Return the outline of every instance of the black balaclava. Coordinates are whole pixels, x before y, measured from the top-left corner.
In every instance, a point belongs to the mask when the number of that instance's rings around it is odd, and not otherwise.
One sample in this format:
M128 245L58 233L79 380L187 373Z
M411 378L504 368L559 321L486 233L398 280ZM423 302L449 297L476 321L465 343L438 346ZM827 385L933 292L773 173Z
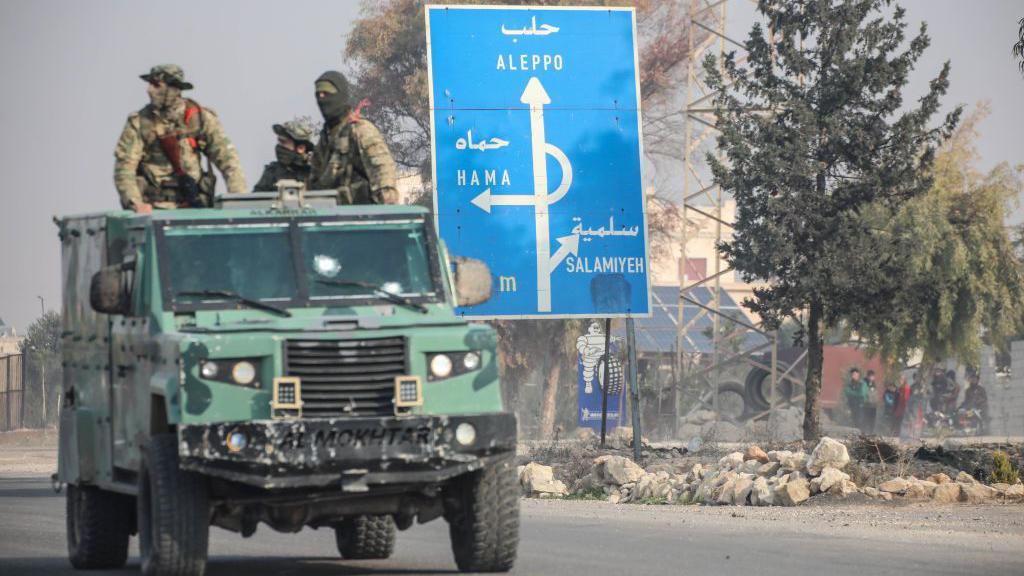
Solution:
M309 170L310 167L307 155L301 154L295 150L292 150L280 144L275 147L276 159L284 166L292 170L303 171Z
M344 75L336 71L327 71L316 80L316 93L318 106L326 122L330 125L334 125L348 115L351 109L348 83ZM320 89L325 82L334 87L334 92Z

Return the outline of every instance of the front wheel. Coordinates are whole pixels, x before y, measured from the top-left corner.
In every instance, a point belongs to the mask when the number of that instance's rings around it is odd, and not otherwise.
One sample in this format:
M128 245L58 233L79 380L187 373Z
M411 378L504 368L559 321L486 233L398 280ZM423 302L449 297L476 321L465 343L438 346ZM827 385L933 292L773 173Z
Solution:
M519 532L519 488L511 458L503 460L482 470L467 474L453 480L446 489L445 502L445 516L448 522L452 548L457 566L462 572L508 572L513 566L517 552Z
M202 576L207 561L209 530L209 509L207 485L204 478L198 474L182 470L179 466L176 434L161 434L151 438L145 454L139 479L138 512L139 543L143 573L147 576Z
M70 563L77 569L121 568L126 563L132 525L131 516L133 512L130 497L89 486L79 486L68 484L66 490L66 507L67 541Z
M360 515L351 518L347 518L335 527L335 534L337 547L341 556L346 559L388 559L393 552L396 538L396 526L391 515Z

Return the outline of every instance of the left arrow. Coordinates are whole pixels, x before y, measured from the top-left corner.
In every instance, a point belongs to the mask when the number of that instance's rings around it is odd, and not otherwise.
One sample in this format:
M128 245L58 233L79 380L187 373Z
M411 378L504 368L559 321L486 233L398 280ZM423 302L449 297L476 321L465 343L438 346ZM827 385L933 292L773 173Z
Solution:
M533 205L536 198L532 195L492 195L490 189L488 188L471 200L471 203L489 214L493 205L515 205L519 206L528 205Z

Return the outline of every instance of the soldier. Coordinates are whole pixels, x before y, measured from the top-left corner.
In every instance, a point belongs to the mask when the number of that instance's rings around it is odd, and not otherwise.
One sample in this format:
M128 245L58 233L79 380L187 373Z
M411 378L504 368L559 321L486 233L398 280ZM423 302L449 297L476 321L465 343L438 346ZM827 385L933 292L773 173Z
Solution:
M350 102L348 82L340 72L327 71L314 82L317 102L325 121L324 127L313 155L310 188L315 190L326 189L336 189L339 194L339 202L343 204L396 204L398 200L395 163L380 133L372 123L360 117L359 110L353 111Z
M157 65L140 77L149 83L148 92L150 104L129 116L115 150L114 180L123 207L141 213L147 213L154 209L212 206L216 178L209 166L211 161L224 175L229 193L247 193L247 187L235 147L224 133L216 114L211 110L183 97L181 91L192 89L193 85L185 81L182 69L175 64ZM208 163L205 171L201 165L201 153L207 157Z
M310 159L314 145L312 141L312 130L302 123L297 121L291 121L273 125L273 131L277 135L278 143L275 150L277 160L266 165L260 179L254 187L254 191L275 191L277 181L287 179L306 182L310 173Z

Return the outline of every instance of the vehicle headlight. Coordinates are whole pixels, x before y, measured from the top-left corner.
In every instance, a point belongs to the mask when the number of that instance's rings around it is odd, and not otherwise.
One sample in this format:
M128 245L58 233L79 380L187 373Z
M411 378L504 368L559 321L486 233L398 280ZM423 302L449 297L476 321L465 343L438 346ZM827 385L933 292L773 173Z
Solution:
M202 363L200 371L201 376L206 379L214 379L218 374L219 370L216 362L210 361L206 361Z
M255 380L256 374L255 366L251 362L243 360L235 363L232 369L232 379L237 383L243 385L249 385Z
M228 435L226 439L226 445L231 452L238 452L245 449L248 444L248 439L246 433L235 430Z
M482 356L480 351L441 352L430 353L426 356L429 369L428 380L438 380L463 375L480 369L482 364Z
M262 362L260 358L249 357L248 358L201 359L195 369L198 377L207 380L256 388L260 388L259 376Z
M433 376L439 378L444 378L450 375L453 368L453 364L450 357L445 354L435 354L430 362L430 371Z
M472 371L477 369L480 365L480 356L475 352L469 352L464 355L462 360L463 368L468 371Z
M470 446L476 441L476 431L474 426L467 422L462 422L456 427L455 434L455 438L458 443L464 446Z

